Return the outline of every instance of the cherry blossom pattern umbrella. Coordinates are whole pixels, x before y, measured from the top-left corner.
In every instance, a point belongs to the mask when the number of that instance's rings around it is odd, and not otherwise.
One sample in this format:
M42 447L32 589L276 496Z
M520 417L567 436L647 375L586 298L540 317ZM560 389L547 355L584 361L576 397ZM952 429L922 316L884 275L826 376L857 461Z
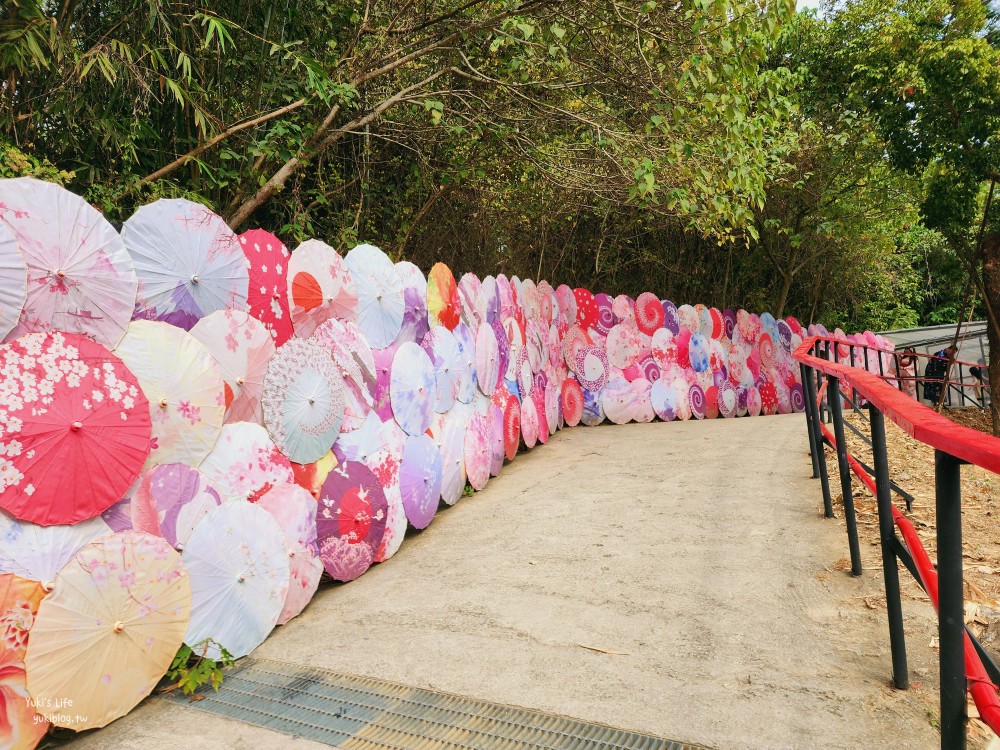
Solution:
M400 331L395 340L397 344L409 341L419 344L430 328L427 305L427 281L419 267L408 261L400 261L395 264L395 268L401 280L404 304L404 311Z
M216 444L199 468L218 493L224 503L248 501L255 502L263 494L278 485L293 482L294 478L290 461L276 446L264 428L254 423L234 423L223 426Z
M490 425L486 416L480 413L475 413L470 417L465 439L465 461L469 484L477 491L483 490L486 486L490 477L490 471L492 455L491 441L492 437Z
M0 221L0 341L17 325L27 297L27 266L24 258L19 249L15 235L8 226ZM4 210L0 207L0 217Z
M633 420L635 394L629 382L622 378L616 378L608 381L601 393L601 402L606 417L615 424L624 424Z
M355 282L345 261L332 247L317 239L310 239L300 244L292 253L288 264L287 283L287 295L290 302L290 315L296 335L309 338L319 325L332 318L354 320L357 314L358 299Z
M518 351L515 366L515 373L519 391L523 399L528 397L532 389L534 380L534 376L528 354L525 347L521 347Z
M16 517L42 525L69 524L98 515L116 501L134 481L149 451L151 429L148 405L137 380L124 363L104 347L79 334L54 332L29 334L0 347L0 507Z
M717 389L717 397L719 413L725 418L731 418L736 416L737 406L737 392L734 386L728 381L724 381Z
M283 625L301 613L314 595L323 572L323 565L318 555L317 534L317 502L309 492L295 484L277 485L259 498L258 505L272 515L283 532L289 564L289 578L287 594L276 624Z
M629 323L621 323L611 328L607 336L606 345L607 359L610 364L621 369L626 368L634 364L642 347L642 343L639 331L635 326Z
M453 330L461 320L461 307L456 282L451 270L443 263L439 262L432 267L428 276L427 293L427 305L429 320L432 326L438 325L443 326L449 330Z
M182 550L194 529L222 500L219 493L199 470L183 464L165 464L152 467L143 472L122 508L112 516L106 513L104 519L114 531L136 530L162 537L175 549Z
M535 446L538 440L539 429L538 416L537 410L534 401L530 398L526 398L521 403L520 423L521 429L521 435L524 441L525 447L530 450Z
M216 509L194 530L183 553L183 561L189 571L192 597L191 618L183 641L198 654L218 661L222 647L236 659L245 656L261 644L274 627L283 611L289 586L290 568L285 538L280 526L271 514L254 503L224 503Z
M170 665L183 640L192 604L191 584L179 554L162 538L129 530L91 542L58 574L53 591L43 599L29 641L25 660L28 690L37 706L51 706L55 710L46 717L54 724L80 731L104 726L125 714L150 693Z
M490 403L487 416L491 437L490 447L491 451L491 463L490 470L491 476L499 476L503 468L505 455L504 424L504 409L499 403ZM508 398L513 397L508 393L507 397L500 401L505 405Z
M500 316L500 301L498 288L496 280L493 276L488 276L481 281L480 287L477 293L476 304L476 308L480 325L491 325Z
M376 379L372 394L373 402L372 409L382 421L393 420L391 401L391 371L392 363L399 345L395 344L387 348L381 349L372 349L373 357L376 367Z
M559 309L559 316L566 325L574 324L577 316L577 309L576 298L573 289L564 284L560 284L555 290L555 294Z
M0 511L0 573L8 573L39 582L46 591L52 590L57 573L85 546L97 538L109 535L112 531L100 517L88 519L71 525L42 526L25 521L19 521Z
M464 451L466 427L466 415L462 408L450 410L445 416L444 425L440 439L441 467L441 499L448 505L454 505L461 499L467 480Z
M500 359L497 335L492 325L481 325L477 334L476 343L476 365L477 381L481 392L488 396L492 395L500 379Z
M268 365L262 402L265 425L280 450L296 463L309 463L322 457L336 440L345 412L344 382L328 351L311 339L293 338L278 349Z
M426 435L411 435L405 442L399 470L402 501L409 523L419 530L425 528L431 523L437 510L441 494L442 472L442 456L432 439Z
M560 391L561 408L566 424L571 427L575 427L579 424L582 417L584 404L583 391L578 381L572 377L567 377L563 382Z
M49 728L48 720L35 712L35 706L27 690L24 658L31 630L36 620L38 608L46 592L37 581L21 578L12 574L0 574L0 747L10 750L34 750Z
M652 405L651 393L652 383L648 380L644 378L638 378L630 382L630 387L632 391L632 407L631 411L633 420L640 423L647 423L652 422L656 415Z
M651 405L656 415L662 420L667 421L673 421L676 417L675 407L676 401L676 395L672 383L666 379L662 379L653 383L649 393Z
M592 391L600 391L608 381L609 375L609 366L608 357L604 349L597 345L590 345L580 349L576 356L576 375L582 387Z
M593 343L592 339L578 326L574 324L568 328L562 339L561 345L562 355L565 363L571 372L575 372L577 364L577 355L581 349Z
M236 236L222 218L204 206L184 199L161 199L140 208L122 226L122 240L133 261L138 280L135 318L162 321L188 330L201 318L213 311L228 308L246 310L249 278L246 257Z
M469 327L474 335L482 321L477 305L481 283L478 277L474 273L468 272L463 274L458 284L458 290L462 321Z
M447 412L453 405L458 395L460 385L459 380L461 376L461 354L457 340L451 331L446 326L440 325L431 329L424 337L421 346L431 359L434 372L435 388L435 411L439 413Z
M393 359L390 386L390 397L393 415L400 426L407 434L416 435L424 433L430 425L435 405L435 371L431 359L421 347L411 342L406 342L399 347Z
M384 448L381 436L382 422L374 412L370 412L365 420L358 429L340 434L333 447L333 451L337 463L345 461L353 461L367 463L370 457Z
M331 353L333 360L340 372L344 385L345 408L344 419L340 428L342 432L349 432L358 428L365 420L372 409L374 401L371 393L375 390L377 379L377 369L373 353L360 329L353 323L332 318L317 328L311 339Z
M268 364L275 351L274 339L264 324L245 311L226 309L216 311L201 319L191 329L190 334L204 345L217 362L223 379L225 404L225 422L250 421L263 424L263 412L261 402L265 375Z
M27 268L27 293L17 324L9 333L8 340L33 332L56 330L85 335L112 349L121 340L135 307L137 279L132 261L119 235L100 213L80 197L57 185L30 178L0 179L0 220L14 235ZM16 284L18 276L16 267L10 280Z
M325 568L335 580L347 582L356 579L370 567L383 539L388 516L388 506L382 485L374 473L364 463L349 461L341 464L329 475L321 493L316 520L320 557Z
M358 297L357 323L373 348L383 348L392 343L400 333L405 308L402 282L391 260L378 247L362 244L352 249L345 258L356 286Z
M271 337L274 345L279 346L294 334L288 295L288 277L290 254L285 245L274 235L262 229L253 229L239 235L238 239L248 264L249 281L247 299L249 313L263 324Z
M224 381L218 364L204 345L188 332L163 322L139 320L133 322L115 352L135 375L149 401L153 440L145 466L163 463L183 463L198 466L214 445L224 421L225 409Z
M382 450L373 455L366 464L375 474L385 494L387 505L387 518L382 542L375 554L375 562L382 562L392 557L400 548L407 529L407 521L400 490L398 473L401 453L393 450Z

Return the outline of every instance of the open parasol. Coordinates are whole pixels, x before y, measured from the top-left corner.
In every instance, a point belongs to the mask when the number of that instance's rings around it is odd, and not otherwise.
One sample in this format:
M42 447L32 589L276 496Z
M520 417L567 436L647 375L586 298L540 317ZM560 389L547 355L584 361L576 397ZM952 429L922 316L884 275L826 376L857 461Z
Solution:
M46 592L38 582L9 574L0 574L0 746L8 750L33 750L47 732L50 723L35 712L36 708L27 689L24 659L31 630L35 623L39 606Z
M344 419L340 428L343 433L357 429L370 413L374 402L372 394L376 387L377 379L377 368L373 353L364 336L354 323L337 319L330 319L317 328L311 339L330 353L342 377L344 385L345 408Z
M291 317L296 335L303 337L309 337L319 325L331 318L354 320L357 313L357 293L351 274L345 262L333 248L320 240L310 239L300 244L291 254L287 277Z
M399 347L393 359L390 386L390 397L393 415L400 426L410 435L418 435L424 433L430 425L435 405L435 375L432 361L425 351L416 344L407 341Z
M492 439L490 425L485 414L475 413L469 419L465 440L465 461L469 484L477 491L485 488L489 480L492 455L491 443Z
M425 336L421 345L432 361L435 383L435 411L439 413L447 412L455 402L459 391L462 366L461 353L457 340L451 331L444 326L435 326Z
M316 524L320 558L327 572L336 580L347 582L356 579L370 567L382 542L388 515L388 507L383 488L375 474L364 463L348 461L339 465L328 477L321 492L317 513Z
M27 297L27 266L23 256L19 249L15 235L8 226L0 221L0 342L17 325Z
M293 472L288 458L279 451L264 428L254 423L234 423L223 426L216 444L199 468L218 493L224 503L247 501L254 502L264 493L280 484L293 482Z
M111 534L112 530L100 517L88 519L71 525L40 526L26 521L19 521L0 511L0 573L9 573L39 582L47 590L51 590L58 572L85 546L96 539Z
M566 423L569 427L574 427L578 425L583 415L584 402L583 391L578 381L573 377L567 377L563 382L560 392L561 409Z
M354 280L358 298L357 322L373 348L383 348L392 343L400 333L404 311L404 300L402 282L391 260L378 247L363 244L355 247L347 255L345 260Z
M395 268L401 280L404 304L403 318L400 331L395 340L398 345L408 340L419 344L430 328L427 305L427 281L419 267L408 261L400 261L395 264Z
M598 345L590 345L580 348L576 355L576 375L582 387L595 392L601 390L607 383L610 375L608 357L604 349Z
M439 262L432 267L428 276L427 293L427 305L429 320L432 326L442 326L449 330L453 330L461 320L461 308L456 281L449 267L443 263Z
M467 422L467 414L463 408L454 408L445 415L444 423L439 442L439 448L441 455L441 498L447 505L453 505L461 499L467 480L464 451Z
M248 264L249 283L247 297L248 312L262 323L267 330L275 346L280 346L294 334L288 295L288 277L290 254L284 244L274 235L262 229L254 229L243 233L238 238Z
M438 507L441 494L442 470L442 459L440 451L428 435L411 435L405 442L399 470L402 501L409 523L419 530L427 527L433 519Z

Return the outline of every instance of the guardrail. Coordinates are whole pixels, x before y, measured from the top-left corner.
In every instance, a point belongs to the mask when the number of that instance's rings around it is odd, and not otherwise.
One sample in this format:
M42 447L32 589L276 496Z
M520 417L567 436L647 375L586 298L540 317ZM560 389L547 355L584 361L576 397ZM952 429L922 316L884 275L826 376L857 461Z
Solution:
M949 750L966 748L967 729L966 692L971 692L982 720L1000 735L1000 671L965 626L962 555L961 498L961 466L969 462L1000 474L1000 440L955 423L901 391L898 372L885 372L885 357L894 355L875 348L824 337L808 337L793 354L800 365L806 404L807 427L814 478L821 479L825 516L834 517L824 447L829 444L836 451L853 575L861 575L862 568L850 474L855 473L876 498L877 503L894 684L899 690L909 687L898 572L900 561L924 588L938 612L941 747ZM935 448L935 474L937 553L936 570L908 519L892 503L884 419L891 419L911 437ZM874 471L869 471L848 452L844 431L843 401L869 412ZM856 347L865 351L861 361L867 365L877 361L878 374L857 366ZM833 424L833 435L825 424L827 412Z

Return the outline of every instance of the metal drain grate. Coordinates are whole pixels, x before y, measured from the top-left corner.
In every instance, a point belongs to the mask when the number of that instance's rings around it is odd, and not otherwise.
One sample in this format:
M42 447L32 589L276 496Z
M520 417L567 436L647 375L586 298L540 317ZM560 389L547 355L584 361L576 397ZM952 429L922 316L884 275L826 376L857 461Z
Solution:
M380 750L387 747L411 750L448 750L494 748L521 750L548 748L555 750L699 750L697 746L516 707L506 706L419 688L262 659L247 658L227 675L219 692L202 691L202 700L189 704L184 696L170 695L169 700L290 735L350 750Z

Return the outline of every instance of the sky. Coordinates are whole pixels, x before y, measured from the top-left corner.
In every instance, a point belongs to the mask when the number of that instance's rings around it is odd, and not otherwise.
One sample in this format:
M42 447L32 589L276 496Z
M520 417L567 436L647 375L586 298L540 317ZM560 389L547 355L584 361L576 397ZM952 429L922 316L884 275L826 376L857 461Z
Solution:
M818 8L820 0L797 0L797 9L812 8Z

